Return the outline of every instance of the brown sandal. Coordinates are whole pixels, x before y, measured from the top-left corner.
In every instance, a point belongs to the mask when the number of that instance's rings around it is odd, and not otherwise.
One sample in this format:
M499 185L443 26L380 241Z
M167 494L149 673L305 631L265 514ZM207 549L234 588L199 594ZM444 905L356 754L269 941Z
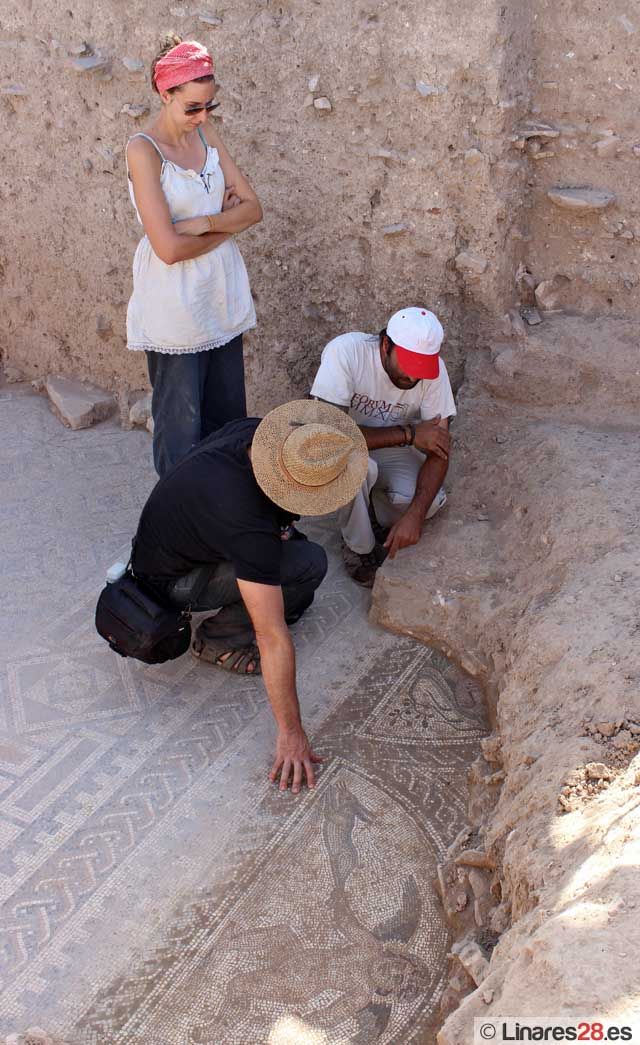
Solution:
M218 653L216 648L196 636L191 645L191 653L195 658L217 666L228 672L240 675L261 675L260 654L259 649L255 643L241 647L226 649Z

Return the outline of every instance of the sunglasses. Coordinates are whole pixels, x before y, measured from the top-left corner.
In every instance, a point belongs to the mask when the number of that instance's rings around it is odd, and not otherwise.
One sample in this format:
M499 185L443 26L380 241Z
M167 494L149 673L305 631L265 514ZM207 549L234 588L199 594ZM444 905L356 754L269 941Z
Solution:
M184 115L195 115L204 111L205 113L209 114L219 107L221 103L212 101L212 102L202 105L191 106L187 108L184 108Z

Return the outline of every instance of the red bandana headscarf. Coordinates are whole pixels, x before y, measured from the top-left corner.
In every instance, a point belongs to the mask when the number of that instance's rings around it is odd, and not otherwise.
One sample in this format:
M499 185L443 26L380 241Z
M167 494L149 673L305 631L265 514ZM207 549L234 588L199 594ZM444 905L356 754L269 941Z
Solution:
M214 68L212 59L205 47L196 41L184 41L174 47L156 63L154 79L157 90L161 92L207 75L213 75Z

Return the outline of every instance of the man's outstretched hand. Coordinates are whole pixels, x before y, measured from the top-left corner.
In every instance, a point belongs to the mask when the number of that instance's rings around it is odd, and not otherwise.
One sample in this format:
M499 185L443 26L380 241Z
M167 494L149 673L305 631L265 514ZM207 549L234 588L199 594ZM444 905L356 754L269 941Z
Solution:
M420 539L422 531L422 519L419 513L409 510L399 521L392 526L384 543L384 547L388 550L389 558L393 560L398 550L417 544Z
M316 784L315 780L314 765L323 762L322 758L313 753L303 728L290 731L279 730L276 745L276 756L268 778L274 783L280 778L279 789L282 791L286 790L292 775L292 793L299 793L304 776L310 789L315 788Z
M448 430L440 425L441 416L437 416L430 420L421 422L415 426L415 437L414 444L416 448L424 453L430 453L444 460L448 460L450 444L450 438Z

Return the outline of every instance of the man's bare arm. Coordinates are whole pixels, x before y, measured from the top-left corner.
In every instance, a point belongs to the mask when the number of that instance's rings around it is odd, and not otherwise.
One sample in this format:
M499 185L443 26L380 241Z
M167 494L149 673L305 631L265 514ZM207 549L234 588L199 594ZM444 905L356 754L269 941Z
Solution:
M412 426L415 432L414 446L425 453L434 454L444 460L448 460L449 446L448 421L443 424L439 414L435 419L420 422ZM402 447L407 445L407 426L395 425L391 426L359 426L360 430L364 436L369 450L376 450L391 447ZM349 407L328 403L347 413ZM322 399L317 400L323 402L329 402Z
M292 792L298 793L305 775L309 788L315 788L314 764L323 761L313 754L302 725L296 686L295 649L285 620L282 589L276 586L238 580L238 587L253 624L260 653L263 678L278 730L275 759L269 776L273 783L280 775L280 790L286 790L292 773L293 777Z
M391 527L384 546L389 550L389 557L393 559L398 551L418 543L425 518L445 478L448 468L448 460L429 453L418 474L414 497L400 520ZM439 423L448 427L448 420Z

